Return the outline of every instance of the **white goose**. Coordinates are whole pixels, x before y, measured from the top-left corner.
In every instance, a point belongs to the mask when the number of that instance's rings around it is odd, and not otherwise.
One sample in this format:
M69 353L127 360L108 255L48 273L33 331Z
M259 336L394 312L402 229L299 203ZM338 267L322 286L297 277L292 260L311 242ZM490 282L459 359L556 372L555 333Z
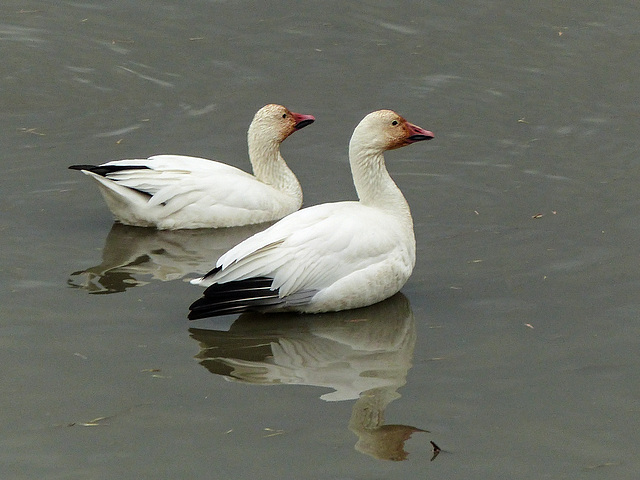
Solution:
M159 155L144 159L112 161L98 166L88 165L73 165L68 168L79 170L95 179L109 208L117 220L123 224L164 229L218 228L254 224L277 220L299 209L302 203L302 192L299 182L280 154L280 144L292 133L314 122L314 116L294 113L280 105L268 104L256 113L248 131L249 156L255 176L229 165L206 159L176 155Z
M407 282L415 263L415 241L412 218L408 204L386 169L383 152L433 138L432 133L408 122L394 111L382 110L368 114L356 128L349 144L349 159L359 200L322 204L297 211L232 248L217 261L216 268L203 277L191 282L207 287L202 298L191 304L189 318L194 319L253 310L269 311L284 310L315 313L363 307L383 300L396 293Z

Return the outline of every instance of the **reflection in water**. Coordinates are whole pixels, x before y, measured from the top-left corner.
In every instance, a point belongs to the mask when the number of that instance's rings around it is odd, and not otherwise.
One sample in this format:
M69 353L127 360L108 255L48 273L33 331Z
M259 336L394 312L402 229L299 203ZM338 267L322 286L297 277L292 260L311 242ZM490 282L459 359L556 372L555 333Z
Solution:
M89 293L100 294L124 292L128 288L145 285L152 280L165 281L181 279L187 275L203 275L211 269L220 255L244 239L262 230L271 224L263 224L232 228L187 230L178 230L170 231L128 226L115 222L106 239L100 265L72 273L67 283L73 287L86 289Z
M388 404L401 396L396 391L406 383L406 377L410 368L416 337L414 317L407 298L400 293L381 303L355 310L315 315L246 313L240 316L227 331L190 329L191 336L199 342L201 350L196 357L210 372L223 376L229 380L263 385L286 384L310 385L330 388L334 390L319 397L326 401L356 400L348 426L358 437L355 449L376 458L388 460L405 460L408 454L404 449L404 442L415 432L426 431L412 426L384 424L384 412Z

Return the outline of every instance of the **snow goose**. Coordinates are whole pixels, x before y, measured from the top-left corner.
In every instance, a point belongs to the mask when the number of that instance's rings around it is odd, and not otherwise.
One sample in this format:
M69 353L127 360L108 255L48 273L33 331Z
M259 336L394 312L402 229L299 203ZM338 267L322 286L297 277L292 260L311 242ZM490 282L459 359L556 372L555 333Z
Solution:
M412 218L408 204L386 169L383 155L385 151L433 138L432 133L408 122L394 111L380 110L368 114L354 130L349 146L350 165L359 200L322 204L297 211L242 242L220 257L212 271L191 283L207 287L203 297L190 306L189 319L236 313L249 310L271 311L286 310L311 313L342 310L366 306L390 297L402 287L409 278L415 263L415 241Z
M206 159L177 155L159 155L144 159L112 161L101 165L71 165L70 169L80 170L95 179L109 208L117 220L123 224L162 229L218 228L254 224L277 220L299 209L302 203L302 192L299 182L280 154L280 144L292 133L314 122L314 116L294 113L280 105L268 104L256 113L248 131L249 156L255 176L229 165Z

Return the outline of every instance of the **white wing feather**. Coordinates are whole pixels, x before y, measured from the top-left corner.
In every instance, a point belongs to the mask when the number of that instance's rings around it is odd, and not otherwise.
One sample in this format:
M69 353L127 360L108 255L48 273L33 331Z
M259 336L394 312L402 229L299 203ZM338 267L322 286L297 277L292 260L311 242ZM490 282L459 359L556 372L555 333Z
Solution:
M224 254L217 262L217 266L222 268L218 273L201 281L203 286L261 276L274 277L272 288L278 289L281 297L305 290L321 290L351 274L388 259L390 253L404 244L397 232L403 230L393 227L397 221L394 217L382 218L380 210L367 207L355 202L340 202L315 206L293 213L266 230L251 237Z
M110 162L103 165L126 166L130 165L148 167L143 169L123 170L108 174L107 178L127 187L146 192L154 197L149 201L149 206L167 204L172 201L178 202L171 210L177 210L196 201L203 203L222 203L250 209L263 207L260 193L266 190L272 191L276 189L259 181L247 172L226 164L201 158L175 155L158 155L145 160L121 160Z
M105 198L113 197L114 213L125 223L152 223L161 228L173 228L181 226L225 226L269 221L291 212L292 200L289 196L273 187L258 180L252 175L232 166L207 159L175 155L158 155L145 160L121 160L109 162L102 166L142 166L147 168L121 170L109 173L104 177L87 172L104 187ZM143 198L138 192L148 193L151 198Z

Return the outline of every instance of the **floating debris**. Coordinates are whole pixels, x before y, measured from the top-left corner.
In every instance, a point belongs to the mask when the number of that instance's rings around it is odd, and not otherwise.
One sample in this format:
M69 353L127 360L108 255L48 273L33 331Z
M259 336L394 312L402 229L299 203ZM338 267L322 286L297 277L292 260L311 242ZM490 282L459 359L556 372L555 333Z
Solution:
M100 426L104 426L108 424L103 423L99 423L105 420L113 417L111 416L104 416L102 417L98 417L87 422L73 422L66 425L70 427L77 426L91 427Z
M440 447L433 442L434 441L430 441L431 444L433 448L433 454L430 460L431 461L433 461L438 455L441 451Z
M39 132L36 128L19 128L18 131L29 134L40 136L44 136L47 134Z

